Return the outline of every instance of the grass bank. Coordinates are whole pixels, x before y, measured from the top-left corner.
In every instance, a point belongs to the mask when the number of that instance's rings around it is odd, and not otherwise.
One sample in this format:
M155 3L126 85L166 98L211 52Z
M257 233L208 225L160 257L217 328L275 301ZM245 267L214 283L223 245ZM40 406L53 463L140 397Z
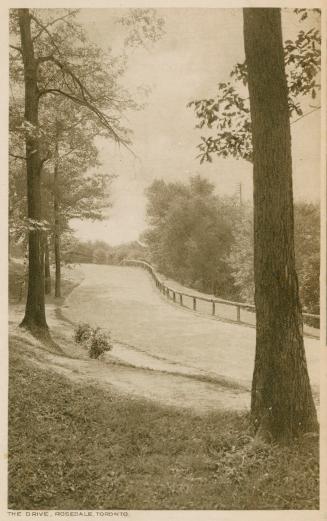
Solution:
M27 285L27 281L24 264L22 259L10 259L8 265L8 284L9 304L24 304L26 299ZM69 276L70 267L68 265L63 268L63 271L61 283L61 297L54 297L54 275L53 270L51 267L52 277L51 282L52 286L50 295L45 295L45 300L46 304L55 304L61 306L65 299L80 282L79 278L71 280Z
M49 371L42 370L22 360L12 341L10 351L9 430L9 509L283 509L318 509L318 439L305 438L286 448L253 443L246 416L221 411L201 418L190 413L161 407L146 401L131 399L91 386L81 386Z

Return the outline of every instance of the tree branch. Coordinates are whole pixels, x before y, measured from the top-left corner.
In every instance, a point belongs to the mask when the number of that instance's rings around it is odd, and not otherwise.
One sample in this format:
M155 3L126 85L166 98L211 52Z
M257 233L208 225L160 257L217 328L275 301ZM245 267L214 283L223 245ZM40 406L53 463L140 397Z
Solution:
M77 13L79 9L75 9L75 10L53 20L52 21L45 25L41 24L41 22L33 15L31 15L31 17L41 28L41 29L32 39L33 43L45 30L49 36L50 35L52 39L52 36L47 29L49 27L60 21L64 20L64 19Z
M88 119L86 115L83 116L79 118L76 122L69 126L65 127L64 131L66 132L66 133L71 131L71 130L75 128L81 124L87 121Z
M118 133L114 129L111 124L108 116L107 116L101 111L91 103L85 99L86 98L81 99L74 95L64 91L60 89L52 88L54 89L46 89L39 92L39 97L49 94L58 94L65 97L78 104L87 108L96 115L104 127L108 129L113 136L116 142L123 145L127 149L131 152L133 156L136 156L134 152L128 147L127 141L120 137Z
M20 53L22 53L22 49L21 48L10 44L9 47L19 52Z
M291 123L292 126L294 124L303 118L320 109L321 109L321 106L318 106L314 108L310 111L302 115L298 118L292 122Z
M52 61L54 57L53 58L53 54L45 56L44 56L37 58L37 62L40 63L42 63L48 61Z
M59 48L54 40L53 35L48 31L47 26L44 26L38 19L35 15L31 14L30 16L32 20L34 20L35 23L40 26L42 30L38 33L39 35L44 31L45 31L50 39L53 46L55 48L59 55L61 55L61 52Z
M59 157L59 161L73 153L74 151L79 150L79 146L78 148L77 146L72 148L67 152L65 153L60 155Z
M23 156L17 155L10 153L9 152L9 156L14 158L17 159L23 160L26 161L27 159L27 158Z
M63 74L63 77L65 72L71 77L75 85L79 87L81 95L82 95L83 99L85 99L85 94L89 97L91 101L94 101L94 98L85 86L79 79L71 69L68 65L63 63L52 55L48 55L50 56L40 57L38 60L39 63L43 63L48 61L52 62L60 68Z

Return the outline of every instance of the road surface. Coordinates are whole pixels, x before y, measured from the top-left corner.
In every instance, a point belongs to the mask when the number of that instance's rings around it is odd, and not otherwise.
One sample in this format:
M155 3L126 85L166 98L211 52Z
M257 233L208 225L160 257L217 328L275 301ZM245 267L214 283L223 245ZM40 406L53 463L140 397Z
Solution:
M118 342L111 355L140 367L144 366L165 371L175 367L177 373L197 372L222 382L226 381L240 387L250 388L254 363L255 341L255 330L250 327L224 322L197 314L168 302L157 290L149 274L140 268L122 266L82 265L78 268L83 272L84 280L68 297L62 309L63 316L76 323L85 321L110 330L113 338ZM314 390L318 391L319 381L319 340L305 337L305 343L310 379Z

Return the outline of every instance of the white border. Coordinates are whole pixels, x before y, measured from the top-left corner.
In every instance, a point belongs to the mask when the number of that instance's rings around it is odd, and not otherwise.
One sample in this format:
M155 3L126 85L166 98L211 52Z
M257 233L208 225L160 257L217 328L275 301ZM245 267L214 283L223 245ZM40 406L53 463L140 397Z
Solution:
M257 521L310 521L327 520L327 424L326 373L327 369L326 324L326 208L327 200L326 189L326 94L326 9L324 0L311 2L308 6L308 1L269 1L215 0L150 0L146 2L138 0L97 0L92 2L85 0L55 1L51 0L15 1L6 0L0 8L0 47L1 51L0 100L0 134L1 152L0 199L0 229L2 244L2 254L0 258L0 323L1 339L0 390L1 394L0 407L1 420L0 425L0 493L0 521L16 518L32 518L22 511L20 516L10 516L7 512L7 398L8 377L7 354L8 317L7 280L8 273L7 258L7 224L8 164L7 160L8 140L8 101L9 97L8 80L8 8L23 7L37 8L60 7L84 8L143 7L227 8L258 7L321 8L323 12L322 23L323 44L322 58L323 62L322 77L321 170L321 293L321 374L322 378L321 395L321 506L319 511L288 510L284 511L275 510L269 511L130 511L127 519L140 520L203 520L236 521L240 520ZM92 516L58 516L57 519L114 519L114 515L110 517L98 516L94 510ZM54 510L51 516L49 511L49 517L54 517Z

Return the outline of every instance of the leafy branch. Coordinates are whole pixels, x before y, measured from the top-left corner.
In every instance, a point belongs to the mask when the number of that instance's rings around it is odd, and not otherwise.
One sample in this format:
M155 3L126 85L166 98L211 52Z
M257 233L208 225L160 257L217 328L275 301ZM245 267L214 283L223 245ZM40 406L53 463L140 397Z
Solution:
M248 98L239 93L239 85L242 84L242 92L248 86L246 62L235 64L230 74L232 81L225 83L219 83L216 96L212 98L191 101L187 106L194 108L195 115L198 121L196 128L204 128L208 131L214 129L214 135L207 133L201 137L201 142L197 147L200 151L197 157L200 158L200 163L207 161L211 162L213 154L226 158L231 156L237 159L242 159L252 162L252 138L250 108ZM321 65L321 39L319 30L312 28L305 32L301 29L294 42L288 39L284 45L284 57L287 74L289 96L288 100L290 117L299 116L290 123L294 124L305 117L320 109L320 105L313 106L311 110L304 113L299 100L303 97L309 95L315 100L321 87L318 81ZM307 18L307 10L296 10L300 16L300 20Z

